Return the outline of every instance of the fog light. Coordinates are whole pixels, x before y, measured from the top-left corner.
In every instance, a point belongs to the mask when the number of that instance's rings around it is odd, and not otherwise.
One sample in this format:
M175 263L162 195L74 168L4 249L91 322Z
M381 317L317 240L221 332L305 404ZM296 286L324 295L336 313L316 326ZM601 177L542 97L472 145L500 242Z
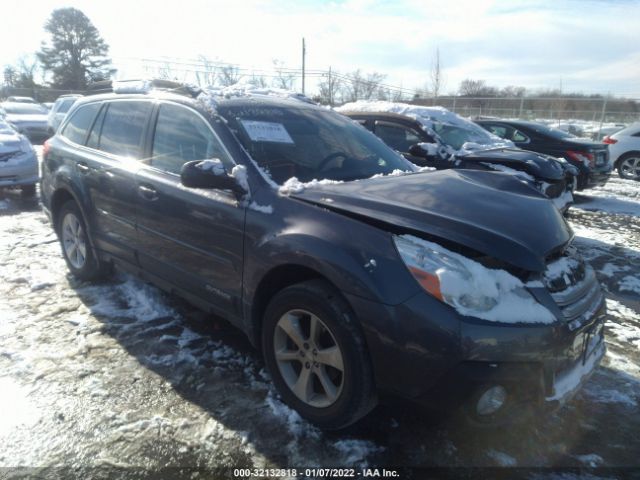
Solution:
M477 414L483 416L493 414L503 407L505 403L507 395L505 388L501 386L495 386L486 390L480 397L477 403L476 408Z

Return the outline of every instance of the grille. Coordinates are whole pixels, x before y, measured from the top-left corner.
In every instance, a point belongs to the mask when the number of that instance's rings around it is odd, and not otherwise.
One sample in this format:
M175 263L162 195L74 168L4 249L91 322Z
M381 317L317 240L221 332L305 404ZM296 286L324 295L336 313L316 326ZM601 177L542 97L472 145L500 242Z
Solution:
M557 198L561 196L565 192L566 188L566 180L561 181L556 183L550 184L547 186L544 192L548 197L553 198Z
M545 283L551 294L553 299L560 309L570 329L575 330L589 321L599 308L604 298L603 294L592 267L588 265L579 257L573 256L564 256L548 264L547 272L553 271L558 267L564 266L562 275L557 275L551 279L546 273Z
M19 151L10 151L12 152L8 152L0 153L0 162L4 162L7 161L16 155L20 153Z

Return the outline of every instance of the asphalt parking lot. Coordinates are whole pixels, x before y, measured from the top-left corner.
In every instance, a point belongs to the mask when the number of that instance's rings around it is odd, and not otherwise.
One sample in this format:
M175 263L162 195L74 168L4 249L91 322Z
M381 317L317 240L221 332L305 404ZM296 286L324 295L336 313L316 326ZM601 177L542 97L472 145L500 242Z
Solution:
M0 441L0 466L67 467L89 479L95 467L159 469L171 466L212 470L228 467L357 466L485 467L638 467L640 447L640 249L640 183L613 177L606 186L579 195L569 217L580 251L593 264L607 292L609 319L607 326L608 355L583 390L570 404L551 416L520 427L497 432L468 430L423 412L391 405L381 406L360 423L343 432L326 434L310 426L278 399L258 356L241 333L220 319L213 318L135 278L120 274L101 284L81 283L68 275L57 240L37 200L23 200L17 192L7 192L0 199Z

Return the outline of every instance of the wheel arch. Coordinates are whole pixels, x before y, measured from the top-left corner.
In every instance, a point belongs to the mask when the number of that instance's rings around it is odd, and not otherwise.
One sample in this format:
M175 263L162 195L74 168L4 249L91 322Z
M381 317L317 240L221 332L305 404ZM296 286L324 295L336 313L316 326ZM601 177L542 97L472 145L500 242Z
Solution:
M629 157L634 155L640 157L640 151L638 150L630 150L618 156L618 157L614 163L614 168L617 168L623 160Z
M311 280L321 280L325 282L339 293L340 290L335 283L316 269L301 264L291 263L276 266L266 272L258 282L250 304L249 315L248 335L253 345L259 348L261 343L262 325L264 313L271 299L276 294L286 288L295 284ZM342 297L352 308L346 297Z

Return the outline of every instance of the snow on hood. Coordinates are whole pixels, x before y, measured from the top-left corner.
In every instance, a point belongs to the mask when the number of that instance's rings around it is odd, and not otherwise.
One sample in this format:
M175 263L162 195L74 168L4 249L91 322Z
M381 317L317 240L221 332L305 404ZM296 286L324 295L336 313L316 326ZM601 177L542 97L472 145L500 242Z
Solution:
M449 154L462 154L472 151L490 148L513 147L514 143L494 135L472 122L443 107L437 106L431 107L384 101L356 101L334 109L339 112L383 112L394 113L410 117L418 121L427 132L451 148ZM457 148L450 145L443 134L445 126L454 127L467 131L469 139Z

